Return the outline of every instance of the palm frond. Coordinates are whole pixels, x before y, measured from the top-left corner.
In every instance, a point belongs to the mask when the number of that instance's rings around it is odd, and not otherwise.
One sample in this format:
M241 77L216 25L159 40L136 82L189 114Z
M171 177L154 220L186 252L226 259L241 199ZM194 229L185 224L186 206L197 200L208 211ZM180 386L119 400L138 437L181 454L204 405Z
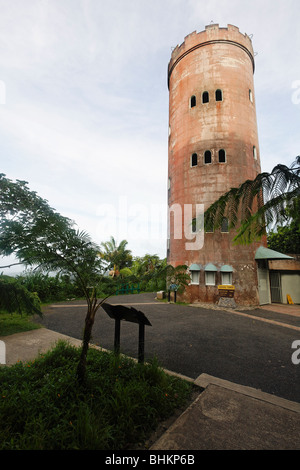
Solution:
M211 205L204 214L205 226L212 227L216 229L220 228L224 217L228 217L229 229L236 229L239 225L239 230L234 240L236 242L244 244L259 239L266 233L266 229L271 225L281 223L288 219L289 209L292 207L294 199L300 197L300 156L298 156L290 167L280 164L276 165L270 173L265 172L258 174L254 180L247 180L237 188L232 188Z

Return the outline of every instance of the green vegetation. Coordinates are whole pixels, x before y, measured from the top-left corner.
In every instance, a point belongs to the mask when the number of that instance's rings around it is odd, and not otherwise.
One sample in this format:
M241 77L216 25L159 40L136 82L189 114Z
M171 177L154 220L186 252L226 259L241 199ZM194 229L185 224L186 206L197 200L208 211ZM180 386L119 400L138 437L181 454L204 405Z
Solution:
M41 328L41 325L36 324L32 321L32 317L25 314L21 315L17 313L9 313L4 311L0 311L0 336L5 336L13 334L31 330Z
M275 231L271 231L268 235L268 247L273 250L289 254L300 254L300 196L294 199L293 204L289 209L286 209L286 213L290 218L289 224L281 226L277 226Z
M86 301L87 308L84 326L81 354L78 364L77 373L78 382L84 382L86 378L86 361L96 313L107 298L116 293L118 285L125 277L127 283L136 282L138 277L131 271L129 265L132 259L130 251L126 247L128 241L124 240L118 245L112 236L110 241L99 245L94 242L87 233L78 230L73 221L61 215L50 206L48 202L29 189L27 182L19 180L14 182L7 178L4 174L0 174L0 256L7 256L14 255L17 261L9 266L0 266L3 268L18 264L33 268L43 273L57 273L56 279L46 278L46 285L51 284L51 288L47 290L44 284L45 278L40 277L37 282L41 285L33 293L29 291L30 279L23 279L13 286L16 305L20 313L19 300L22 296L23 304L30 304L33 311L36 310L36 293L38 289L46 299L50 295L58 296L57 283L73 284L73 288L77 288ZM138 280L152 281L151 288L155 288L162 279L175 278L181 279L181 283L187 281L184 276L171 266L162 266L162 269L149 269L149 262L145 267L143 276L139 276ZM8 291L3 297L4 301L0 307L12 311L10 291L11 283L2 287ZM109 277L107 271L113 264L113 275ZM167 273L171 269L171 276ZM119 273L126 268L125 272Z
M187 282L186 266L174 268L156 256L146 255L142 258L133 258L125 240L118 245L112 236L110 241L99 245L92 241L89 235L76 229L74 222L58 213L23 181L13 182L0 173L0 256L15 256L16 262L0 268L4 269L19 263L32 270L14 279L0 274L0 308L2 312L0 316L1 336L33 328L29 315L35 313L41 314L41 303L80 297L86 300L87 307L81 348L76 349L60 343L56 348L32 362L0 367L0 450L55 449L124 449L134 447L148 436L156 427L158 422L169 416L188 399L192 386L184 381L166 375L154 360L151 364L137 364L132 359L88 349L96 312L109 296L114 295L120 284L141 283L141 290L150 291L165 289L166 283L175 283L182 286Z
M67 275L57 273L56 275L52 275L39 271L28 271L16 277L16 280L30 292L34 293L35 292L42 303L46 303L66 300L76 298L84 298L84 293L77 281L73 278Z
M1 275L0 278L0 309L3 309L10 313L18 312L20 314L25 313L30 314L34 313L41 314L40 307L40 301L38 297L34 291L30 292L26 287L22 285L14 278L9 276Z
M161 421L172 415L177 408L185 405L192 392L192 384L166 374L158 365L156 359L148 364L139 364L131 359L111 353L89 349L87 357L87 381L83 384L78 384L76 377L76 369L80 354L80 350L63 342L58 342L55 348L33 362L19 363L13 366L1 366L0 371L1 392L0 399L0 450L45 450L66 449L115 450L132 449L146 440Z
M300 155L295 160L290 167L282 164L276 165L270 173L265 172L258 174L254 180L247 180L237 188L233 188L223 195L208 208L204 215L205 226L216 229L220 228L224 217L228 218L229 228L237 229L237 234L234 239L236 243L247 244L259 240L269 232L276 231L277 227L290 227L298 230L292 247L288 246L288 250L292 249L291 253L299 248L299 237L300 215L299 207L300 201ZM286 231L281 235L286 238ZM276 241L272 240L274 249ZM278 251L283 251L283 247Z

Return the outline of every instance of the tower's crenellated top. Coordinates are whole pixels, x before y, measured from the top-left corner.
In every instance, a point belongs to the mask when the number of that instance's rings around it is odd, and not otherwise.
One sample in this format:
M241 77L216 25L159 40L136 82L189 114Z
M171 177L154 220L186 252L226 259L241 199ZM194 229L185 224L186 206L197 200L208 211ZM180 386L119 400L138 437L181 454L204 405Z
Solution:
M252 63L253 73L255 68L254 59L254 53L251 39L246 33L242 34L236 26L228 24L227 27L219 27L219 24L210 24L205 27L205 30L198 33L195 31L186 36L183 43L179 46L177 45L172 52L171 58L168 67L168 83L173 70L177 63L188 54L201 47L207 46L211 44L224 43L230 44L234 46L239 47L244 50L249 57Z

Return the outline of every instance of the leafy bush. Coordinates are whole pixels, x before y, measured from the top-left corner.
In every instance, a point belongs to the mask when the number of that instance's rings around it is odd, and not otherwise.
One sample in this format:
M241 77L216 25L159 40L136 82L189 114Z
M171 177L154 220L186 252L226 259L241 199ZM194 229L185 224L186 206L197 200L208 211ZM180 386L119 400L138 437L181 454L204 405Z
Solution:
M78 384L75 373L80 350L63 342L59 342L54 349L32 362L20 363L10 367L4 366L0 368L1 393L0 398L0 450L20 450L91 449L122 450L145 440L160 421L171 415L177 407L182 406L190 395L192 384L166 374L154 360L151 364L139 364L128 358L107 352L100 352L94 349L89 350L87 364L87 382L84 386Z
M8 276L4 275L0 275L0 309L6 311L10 313L18 312L20 314L25 313L29 314L34 313L40 314L40 301L36 293L30 291L24 286L19 283L15 278Z
M25 287L31 292L36 292L41 302L57 301L77 297L82 297L83 293L82 291L75 281L70 278L70 276L57 274L53 277L47 273L37 272L32 271L17 277L18 282Z

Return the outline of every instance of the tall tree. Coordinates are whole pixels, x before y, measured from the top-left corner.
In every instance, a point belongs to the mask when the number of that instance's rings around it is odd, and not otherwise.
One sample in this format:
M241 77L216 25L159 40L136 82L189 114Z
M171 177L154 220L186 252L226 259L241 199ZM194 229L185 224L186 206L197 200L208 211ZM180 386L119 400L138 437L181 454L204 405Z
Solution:
M128 243L126 240L122 240L118 245L116 241L111 235L110 241L104 242L101 243L101 248L100 255L103 260L107 262L107 268L111 269L115 269L119 271L126 267L130 267L132 262L132 258L131 251L126 248Z
M29 189L26 182L18 180L14 182L0 174L0 255L5 256L14 254L21 264L33 266L39 266L48 271L58 271L75 276L83 291L87 302L87 309L81 354L77 370L78 377L82 382L85 378L86 358L96 313L100 306L106 299L97 299L97 287L101 281L103 272L102 261L99 255L100 247L92 242L88 234L77 230L71 220L62 216L49 206L48 202Z
M237 229L237 234L233 240L238 243L247 244L261 239L262 236L266 234L266 229L270 230L278 225L287 224L292 220L299 225L300 221L299 211L295 209L300 197L300 156L298 156L289 168L284 164L279 164L274 167L271 173L266 172L258 174L254 180L248 180L243 183L237 188L233 188L223 195L206 210L204 217L204 225L216 229L222 226L223 217L227 217L229 222L229 228L233 228Z

